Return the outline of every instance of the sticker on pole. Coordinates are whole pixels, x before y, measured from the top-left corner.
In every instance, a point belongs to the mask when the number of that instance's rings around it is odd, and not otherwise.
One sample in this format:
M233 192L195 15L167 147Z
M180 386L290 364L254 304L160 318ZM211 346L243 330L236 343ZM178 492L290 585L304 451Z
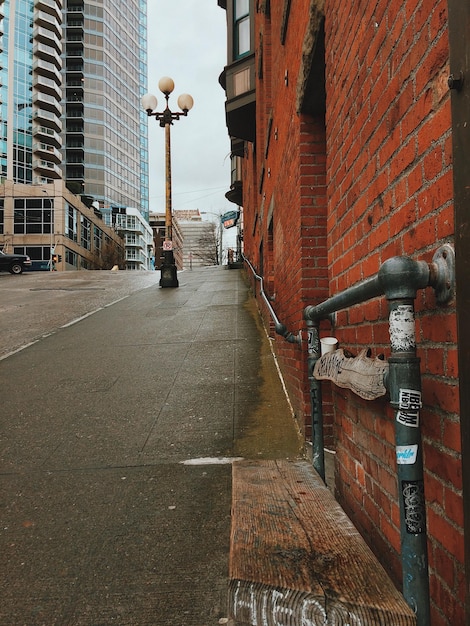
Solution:
M418 448L418 444L410 444L412 445L396 446L397 463L400 465L411 465L416 463Z
M399 402L399 409L396 418L399 423L405 426L416 428L419 426L419 410L422 406L421 396L421 392L417 390L404 389L400 389Z
M163 243L163 250L166 251L171 251L173 248L173 244L171 240L165 240Z
M426 528L425 502L424 495L424 484L421 479L416 481L402 481L402 493L404 508L404 515L407 534L421 534L425 532Z

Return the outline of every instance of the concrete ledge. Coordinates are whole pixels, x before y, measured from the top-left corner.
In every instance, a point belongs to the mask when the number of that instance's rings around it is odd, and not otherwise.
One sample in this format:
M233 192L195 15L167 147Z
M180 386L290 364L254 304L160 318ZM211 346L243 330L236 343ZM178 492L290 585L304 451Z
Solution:
M237 461L233 465L232 525L230 556L229 615L236 626L326 626L416 626L415 615L337 502L309 463L305 461Z

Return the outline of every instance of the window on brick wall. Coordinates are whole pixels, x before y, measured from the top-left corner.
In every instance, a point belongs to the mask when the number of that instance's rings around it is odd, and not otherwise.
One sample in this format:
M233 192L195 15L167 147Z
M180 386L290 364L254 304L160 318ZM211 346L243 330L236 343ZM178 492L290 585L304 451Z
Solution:
M265 275L267 287L268 294L274 297L274 248L273 225L273 219L271 219L269 223L267 235L267 245L265 265Z
M233 39L234 43L234 59L238 59L250 53L251 49L251 30L250 7L250 0L234 0L234 35Z

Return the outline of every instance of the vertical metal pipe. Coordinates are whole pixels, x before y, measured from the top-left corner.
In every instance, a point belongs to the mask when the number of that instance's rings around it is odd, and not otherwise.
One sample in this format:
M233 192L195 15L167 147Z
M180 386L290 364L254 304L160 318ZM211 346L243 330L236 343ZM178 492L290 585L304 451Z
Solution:
M416 354L414 298L389 299L389 317L391 348L391 356L389 360L389 387L391 403L395 411L395 434L400 515L401 553L403 577L403 594L407 602L417 615L417 626L430 626L430 612L424 480L420 421L421 393L420 361Z
M306 321L308 336L308 347L307 364L310 387L311 413L312 426L313 464L314 468L325 483L324 435L323 432L323 421L321 381L317 380L313 375L313 371L316 363L320 356L319 324L307 319Z

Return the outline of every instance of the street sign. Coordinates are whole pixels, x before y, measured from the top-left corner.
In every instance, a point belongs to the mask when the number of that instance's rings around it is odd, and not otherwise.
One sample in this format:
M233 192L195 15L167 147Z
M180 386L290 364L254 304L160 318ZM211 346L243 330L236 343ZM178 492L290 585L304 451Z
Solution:
M171 240L165 240L163 243L163 250L166 251L171 251L173 248L173 244Z
M239 211L231 211L226 213L221 216L221 221L223 225L226 229L233 227L236 225L240 215Z

